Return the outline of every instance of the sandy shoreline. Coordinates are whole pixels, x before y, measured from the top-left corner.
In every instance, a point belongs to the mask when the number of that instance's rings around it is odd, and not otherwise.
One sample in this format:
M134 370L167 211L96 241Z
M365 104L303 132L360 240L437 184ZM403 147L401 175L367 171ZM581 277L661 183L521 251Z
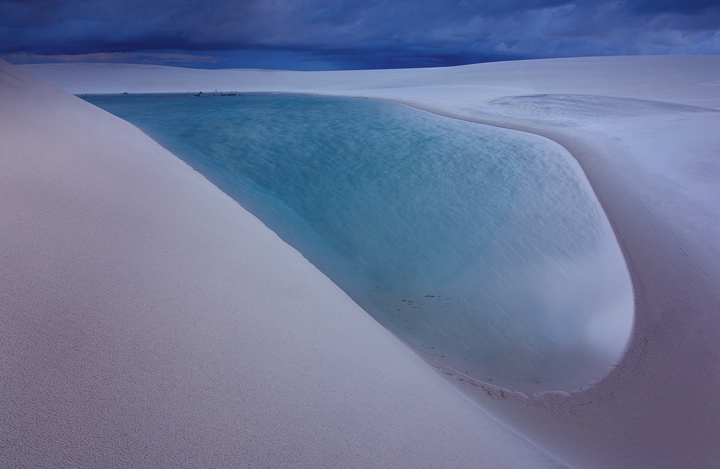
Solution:
M626 357L608 377L591 389L565 398L550 396L544 400L531 400L498 392L475 391L478 400L501 415L510 418L536 440L554 449L574 446L574 457L566 456L570 462L583 466L583 461L602 461L588 467L712 467L720 458L716 443L720 435L719 408L715 397L719 389L720 325L720 260L717 237L720 232L720 214L714 201L720 200L718 185L720 166L712 155L720 145L716 131L720 126L717 111L717 91L699 86L705 100L695 96L673 102L704 105L705 111L674 110L658 115L651 111L627 118L620 108L618 122L601 113L584 117L562 115L501 116L465 110L459 113L429 108L447 115L538 134L560 143L578 159L608 216L627 261L635 289L636 316L633 336ZM717 59L712 58L706 71L717 78ZM676 174L662 165L674 161ZM704 168L704 179L690 168ZM686 83L676 84L687 92L692 88ZM614 95L633 95L625 88Z
M604 381L586 391L568 396L553 394L537 401L493 389L454 382L484 408L544 448L576 467L712 467L720 458L720 406L716 398L720 389L720 268L718 188L720 165L715 154L720 145L720 116L714 109L720 106L720 57L624 57L516 62L417 71L331 72L201 71L135 66L49 65L23 67L73 93L185 91L290 91L367 97L397 101L440 114L538 134L559 142L578 159L608 216L627 261L635 289L636 321L630 349L621 363ZM478 466L478 455L462 455ZM448 426L457 421L447 417Z

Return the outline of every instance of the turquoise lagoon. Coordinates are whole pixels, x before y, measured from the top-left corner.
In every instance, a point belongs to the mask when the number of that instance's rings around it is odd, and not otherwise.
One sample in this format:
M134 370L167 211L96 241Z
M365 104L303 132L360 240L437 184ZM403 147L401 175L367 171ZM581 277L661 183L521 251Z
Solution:
M414 348L442 364L477 380L528 393L582 388L603 377L622 356L633 326L633 297L627 269L609 223L578 164L562 147L539 137L438 116L395 103L360 99L281 94L224 95L156 95L90 96L86 100L134 124L202 174L265 223L327 275L374 318Z

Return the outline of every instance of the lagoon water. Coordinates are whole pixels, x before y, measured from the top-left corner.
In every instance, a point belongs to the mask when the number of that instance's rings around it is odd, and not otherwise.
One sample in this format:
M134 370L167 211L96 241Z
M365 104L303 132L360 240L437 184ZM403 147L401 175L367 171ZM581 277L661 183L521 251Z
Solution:
M581 388L601 378L621 357L632 329L633 301L629 276L610 225L577 163L560 146L538 137L441 117L394 103L359 99L276 94L254 94L226 96L141 95L86 97L88 101L132 123L204 175L302 253L378 321L415 348L448 367L479 380L528 393Z

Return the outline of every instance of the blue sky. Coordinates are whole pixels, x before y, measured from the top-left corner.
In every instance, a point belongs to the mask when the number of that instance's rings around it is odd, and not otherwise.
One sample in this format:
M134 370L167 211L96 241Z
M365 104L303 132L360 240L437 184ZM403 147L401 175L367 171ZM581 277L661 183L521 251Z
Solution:
M0 57L13 63L27 63L72 61L149 63L205 68L265 68L311 70L420 67L454 65L501 60L579 56L653 54L720 54L720 0L654 0L620 1L509 0L503 1L444 0L368 0L364 1L292 0L220 0L212 2L197 0L0 0Z

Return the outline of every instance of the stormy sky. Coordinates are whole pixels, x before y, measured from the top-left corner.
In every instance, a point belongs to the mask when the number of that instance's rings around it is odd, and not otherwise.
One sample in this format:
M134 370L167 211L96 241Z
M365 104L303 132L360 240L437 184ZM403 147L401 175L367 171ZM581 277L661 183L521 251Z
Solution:
M315 70L443 66L502 60L579 56L653 54L720 54L720 0L646 0L626 1L502 0L375 0L355 1L335 0L68 0L0 0L0 57L13 63L75 61L147 63L206 68L264 68Z

